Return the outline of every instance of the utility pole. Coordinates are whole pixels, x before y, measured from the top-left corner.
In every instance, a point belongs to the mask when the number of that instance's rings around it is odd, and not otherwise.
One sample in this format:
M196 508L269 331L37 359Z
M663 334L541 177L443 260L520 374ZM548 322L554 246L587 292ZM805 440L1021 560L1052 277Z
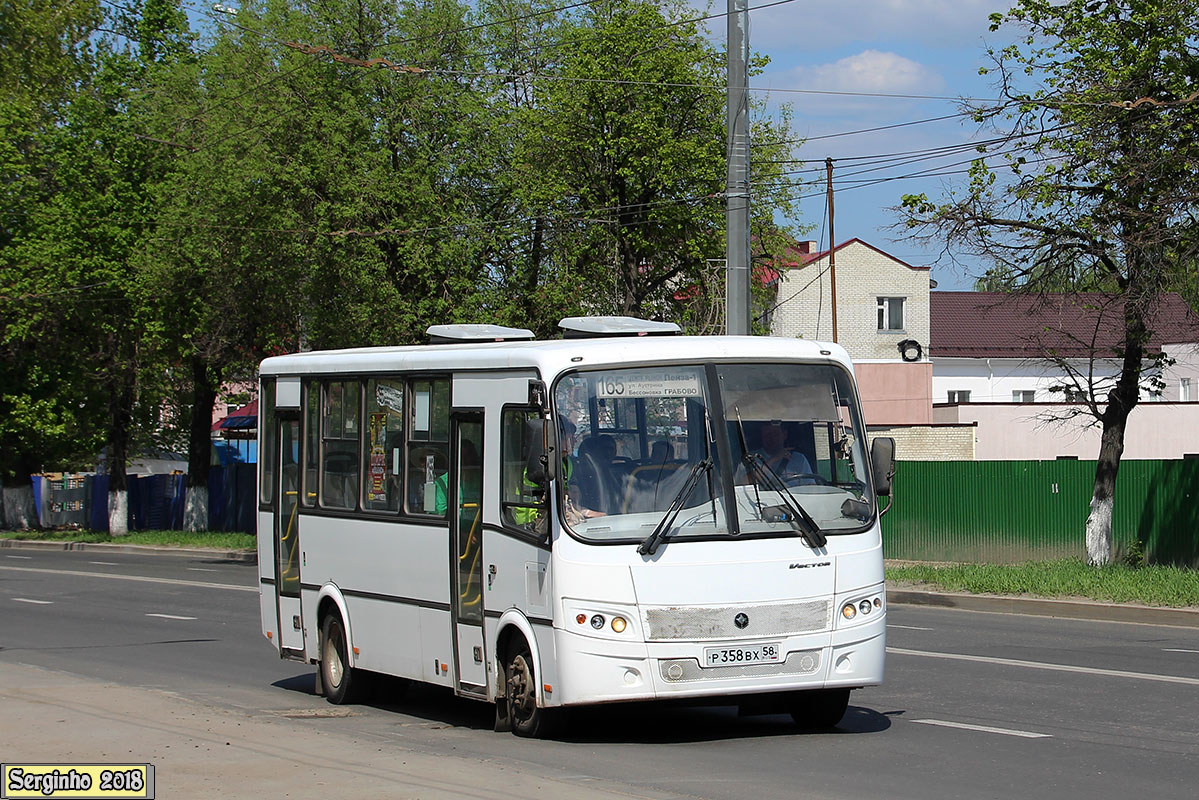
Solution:
M837 343L837 306L835 272L835 251L836 243L834 223L833 163L829 156L826 160L828 221L830 246L829 255L829 260L832 336L832 342Z
M726 243L727 266L726 277L726 332L731 335L748 335L750 330L751 289L750 248L749 153L747 71L749 42L747 0L728 0L727 29L727 120Z

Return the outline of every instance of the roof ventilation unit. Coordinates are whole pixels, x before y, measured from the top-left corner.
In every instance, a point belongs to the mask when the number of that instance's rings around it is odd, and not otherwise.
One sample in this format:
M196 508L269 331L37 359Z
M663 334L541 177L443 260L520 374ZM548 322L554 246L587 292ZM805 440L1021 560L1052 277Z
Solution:
M675 335L681 334L681 328L674 323L650 321L626 316L595 316L591 317L569 317L561 320L558 325L564 332L564 337L568 339L581 338Z
M514 341L535 339L533 331L490 324L447 324L445 325L433 325L427 328L426 332L430 338L430 344L457 344Z

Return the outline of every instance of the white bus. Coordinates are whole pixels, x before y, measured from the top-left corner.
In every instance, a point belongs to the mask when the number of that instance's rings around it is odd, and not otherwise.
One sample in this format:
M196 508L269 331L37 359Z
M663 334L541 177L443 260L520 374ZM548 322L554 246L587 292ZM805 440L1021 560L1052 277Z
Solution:
M285 659L317 664L317 687L333 703L351 702L377 673L449 687L457 694L496 704L496 729L545 736L566 706L657 699L728 702L759 711L790 713L801 726L832 727L844 716L851 690L883 680L886 606L877 496L889 495L894 442L876 438L868 455L851 363L839 346L777 337L680 337L677 326L622 317L563 319L564 339L536 341L528 331L485 325L433 326L433 345L312 352L268 358L261 364L258 541L263 632Z

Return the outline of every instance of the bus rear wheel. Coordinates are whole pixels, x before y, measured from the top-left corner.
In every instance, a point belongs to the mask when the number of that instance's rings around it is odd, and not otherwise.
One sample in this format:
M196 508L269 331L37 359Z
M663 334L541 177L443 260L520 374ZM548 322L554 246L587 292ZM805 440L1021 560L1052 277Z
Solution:
M321 646L319 666L323 688L328 702L339 705L353 702L358 698L363 682L361 672L351 667L348 656L347 640L342 620L338 614L330 613L324 618L321 628Z
M505 665L507 716L512 731L518 736L544 739L556 730L559 717L558 710L539 707L537 700L537 684L532 655L526 642L521 638L510 647Z
M799 727L808 730L816 730L833 728L840 722L846 713L851 689L835 689L813 690L797 692L792 696L789 710L794 721Z

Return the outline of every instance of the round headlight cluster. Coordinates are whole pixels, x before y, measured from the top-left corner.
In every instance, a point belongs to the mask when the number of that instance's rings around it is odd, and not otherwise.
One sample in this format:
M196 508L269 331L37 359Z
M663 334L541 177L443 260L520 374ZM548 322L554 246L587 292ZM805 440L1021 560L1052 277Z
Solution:
M583 613L576 614L576 623L579 625L584 625L589 623L592 628L598 631L603 630L606 626L610 626L611 630L616 633L622 633L627 629L628 625L627 621L624 617L617 615L613 616L610 621L602 614L598 613L593 614L589 617Z
M875 611L882 609L883 604L883 600L881 596L876 596L871 598L864 598L860 600L846 602L841 609L841 614L844 620L853 620L859 615L868 615Z

